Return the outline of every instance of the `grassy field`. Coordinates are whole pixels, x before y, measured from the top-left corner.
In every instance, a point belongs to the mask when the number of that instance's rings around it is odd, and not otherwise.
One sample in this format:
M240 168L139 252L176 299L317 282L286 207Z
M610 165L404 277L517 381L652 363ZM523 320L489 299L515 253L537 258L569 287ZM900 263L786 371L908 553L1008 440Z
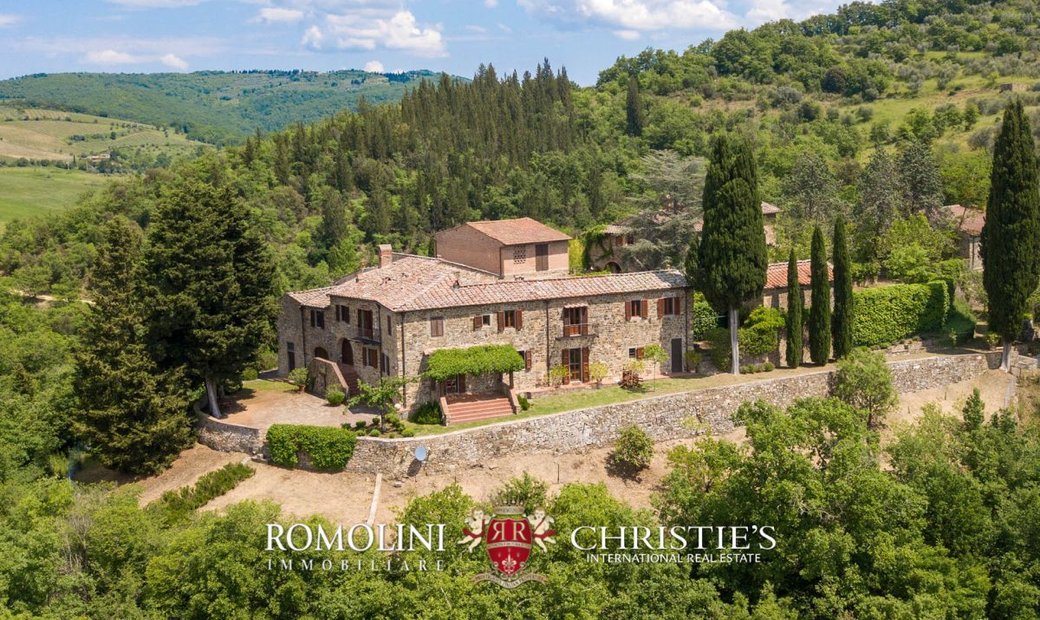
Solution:
M0 167L0 230L4 223L13 219L47 214L62 210L74 205L81 195L108 182L112 177L93 173L49 167Z
M10 161L22 158L66 162L85 156L107 154L114 150L126 151L135 156L155 156L162 152L170 159L193 153L201 144L187 138L182 134L142 123L56 110L0 106L0 158Z

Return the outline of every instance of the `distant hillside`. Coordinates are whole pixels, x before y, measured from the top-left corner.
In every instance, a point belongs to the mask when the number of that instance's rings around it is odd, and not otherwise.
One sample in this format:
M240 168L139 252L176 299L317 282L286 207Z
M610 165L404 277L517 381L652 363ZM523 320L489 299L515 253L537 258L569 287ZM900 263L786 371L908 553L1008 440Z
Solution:
M166 127L175 127L190 138L216 144L237 143L258 128L265 131L280 130L296 122L309 123L329 116L343 109L355 109L361 97L371 103L393 102L424 79L438 80L441 74L425 71L414 71L401 74L381 74L349 70L325 73L292 71L213 72L144 74L109 74L87 73L39 74L0 81L0 104L12 105L11 100L20 100L34 107L52 107L70 111L123 118Z

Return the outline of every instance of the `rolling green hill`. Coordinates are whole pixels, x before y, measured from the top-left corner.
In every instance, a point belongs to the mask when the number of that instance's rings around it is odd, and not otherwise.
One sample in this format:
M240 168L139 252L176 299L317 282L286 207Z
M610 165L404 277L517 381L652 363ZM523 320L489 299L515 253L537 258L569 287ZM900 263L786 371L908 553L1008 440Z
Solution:
M4 223L17 218L44 215L64 210L76 204L78 199L86 192L102 186L111 180L112 176L87 172L75 169L70 170L56 167L0 167L0 230L3 230Z
M378 74L355 70L324 73L296 71L214 72L143 74L109 74L87 73L38 74L0 81L0 100L18 100L34 107L48 107L77 112L130 119L153 125L176 128L191 138L215 144L237 143L258 128L264 131L280 130L296 122L313 122L344 109L355 109L362 98L369 103L394 102L422 79L438 79L441 75L427 71L415 71L399 74Z

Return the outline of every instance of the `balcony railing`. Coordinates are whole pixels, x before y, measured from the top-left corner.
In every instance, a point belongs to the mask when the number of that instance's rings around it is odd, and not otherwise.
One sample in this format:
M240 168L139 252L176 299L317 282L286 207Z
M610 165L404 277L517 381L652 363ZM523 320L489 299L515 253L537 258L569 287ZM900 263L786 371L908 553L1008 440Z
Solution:
M577 324L563 324L562 337L565 338L569 338L574 337L596 335L596 325L593 323L581 323Z
M367 327L361 326L354 329L353 337L358 340L376 343L381 342L381 329L376 327Z

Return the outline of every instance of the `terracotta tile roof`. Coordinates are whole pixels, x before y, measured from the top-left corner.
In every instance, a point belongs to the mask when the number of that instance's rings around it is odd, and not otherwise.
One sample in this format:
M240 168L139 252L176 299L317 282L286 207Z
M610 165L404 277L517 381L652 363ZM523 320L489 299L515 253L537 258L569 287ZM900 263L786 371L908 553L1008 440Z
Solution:
M515 219L469 222L460 226L468 226L505 245L510 245L570 240L571 237L529 217Z
M326 307L334 296L374 301L393 311L407 311L476 305L559 299L582 298L599 295L667 290L685 287L687 282L679 271L670 270L582 277L568 277L532 280L500 280L491 274L439 259L399 254L395 254L393 262L385 268L367 270L344 279L330 287L289 293L290 297L304 305L314 307Z
M767 268L765 289L786 289L787 285L787 276L788 262L770 263ZM797 262L799 284L804 288L811 285L811 260L802 260ZM833 281L833 266L828 262L828 277L829 281Z
M761 202L761 208L763 215L773 215L779 213L780 211L779 207L767 202Z
M944 211L953 219L958 230L972 236L980 236L986 220L985 214L982 210L965 207L958 204L943 206Z

